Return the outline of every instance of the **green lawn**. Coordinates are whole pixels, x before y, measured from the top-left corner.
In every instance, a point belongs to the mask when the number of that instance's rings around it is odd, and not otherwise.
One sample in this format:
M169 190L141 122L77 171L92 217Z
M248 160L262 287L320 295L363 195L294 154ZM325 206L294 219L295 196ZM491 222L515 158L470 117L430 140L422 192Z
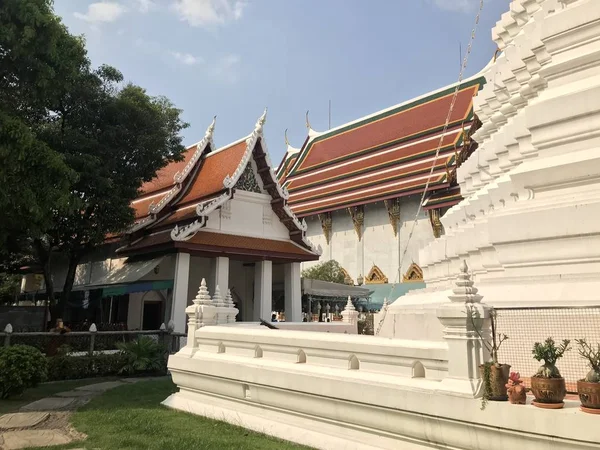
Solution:
M14 397L4 400L0 400L0 415L8 413L17 412L22 406L40 399L57 393L74 389L78 387L116 379L118 378L102 378L64 381L39 384L36 388L29 389L19 397Z
M88 437L86 441L59 447L51 447L55 450L85 447L89 449L152 449L163 450L174 449L247 450L254 449L266 450L307 449L305 447L285 442L256 433L225 423L165 408L159 404L177 389L170 379L153 381L146 381L113 389L94 399L87 405L75 413L72 419L72 423L78 431L85 433Z

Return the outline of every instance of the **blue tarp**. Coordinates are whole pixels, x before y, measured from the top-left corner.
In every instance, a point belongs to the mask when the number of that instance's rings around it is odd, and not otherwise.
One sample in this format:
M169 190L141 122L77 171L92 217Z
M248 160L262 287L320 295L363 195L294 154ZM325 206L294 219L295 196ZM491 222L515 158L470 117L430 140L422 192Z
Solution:
M385 284L369 284L368 287L372 292L369 303L369 309L379 310L382 307L384 299L387 298L389 303L391 303L398 298L404 295L411 290L426 288L424 282L405 282L403 283L399 283L393 284L389 283Z

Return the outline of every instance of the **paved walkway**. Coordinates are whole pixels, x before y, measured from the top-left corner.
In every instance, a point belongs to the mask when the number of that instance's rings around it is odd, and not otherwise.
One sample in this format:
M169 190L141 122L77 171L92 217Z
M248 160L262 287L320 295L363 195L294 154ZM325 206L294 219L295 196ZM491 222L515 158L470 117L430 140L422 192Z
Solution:
M89 402L92 398L116 387L127 384L151 380L156 378L129 378L118 381L103 382L80 387L73 390L55 394L51 397L41 399L22 407L18 413L7 414L0 416L0 450L14 450L32 447L41 447L53 445L63 445L78 440L84 440L86 436L76 431L70 424L70 417L73 411Z

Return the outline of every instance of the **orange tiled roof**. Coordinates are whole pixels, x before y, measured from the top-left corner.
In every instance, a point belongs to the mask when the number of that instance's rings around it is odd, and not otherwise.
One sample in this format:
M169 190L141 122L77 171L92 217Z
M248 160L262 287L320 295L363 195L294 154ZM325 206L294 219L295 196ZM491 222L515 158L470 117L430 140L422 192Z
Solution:
M185 195L177 204L182 205L208 197L224 190L223 181L227 175L233 175L240 163L246 149L246 143L244 139L242 141L213 153L208 154L203 162L199 172Z
M312 215L353 205L375 202L388 198L414 194L424 189L435 156L456 86L452 86L324 133L311 135L298 154L291 154L279 165L278 176L290 193L289 205L294 212L300 216ZM429 189L446 188L450 182L446 168L455 166L455 156L461 152L464 140L474 119L473 110L473 98L485 82L485 77L478 76L461 84L447 131L444 135L430 184Z

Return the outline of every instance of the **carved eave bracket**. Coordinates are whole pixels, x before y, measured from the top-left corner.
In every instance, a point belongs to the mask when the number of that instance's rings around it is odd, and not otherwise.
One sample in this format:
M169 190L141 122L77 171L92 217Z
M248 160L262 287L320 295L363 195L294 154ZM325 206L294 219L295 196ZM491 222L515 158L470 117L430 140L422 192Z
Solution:
M377 265L374 264L371 269L366 278L365 283L368 284L383 284L388 283L388 279Z
M391 226L395 237L397 237L398 231L398 226L400 218L400 203L399 199L395 199L391 200L384 200L385 205L388 215Z
M443 233L443 225L440 219L440 208L433 208L428 211L428 213L433 232L434 237L437 238L441 237Z
M413 262L407 271L403 276L403 282L422 282L423 280L423 274L422 269L416 264L414 263Z
M332 217L331 212L326 212L328 213L319 214L319 219L321 223L322 230L326 240L326 242L329 246L330 242L332 233Z
M364 220L364 208L361 204L361 206L349 207L348 210L352 220L354 228L360 242L362 240Z

